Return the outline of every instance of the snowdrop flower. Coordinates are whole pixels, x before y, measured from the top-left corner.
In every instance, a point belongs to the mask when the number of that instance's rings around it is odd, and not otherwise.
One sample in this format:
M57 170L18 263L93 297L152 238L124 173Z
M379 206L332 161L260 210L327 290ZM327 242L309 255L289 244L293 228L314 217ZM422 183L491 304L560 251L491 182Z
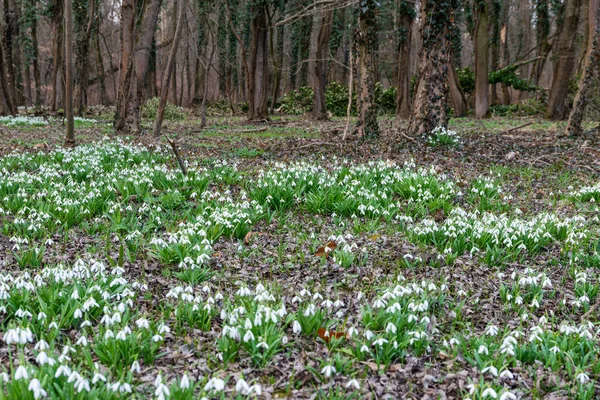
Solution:
M486 330L486 334L489 336L495 336L497 335L499 330L497 326L493 325L489 325Z
M360 385L358 381L356 379L352 379L348 381L345 386L347 389L351 389L356 390L360 389Z
M156 388L155 392L155 396L160 400L164 400L170 396L170 391L168 387L164 384L162 382L162 378L159 374L155 380L154 385Z
M48 343L44 340L42 339L36 343L35 348L37 350L44 351L48 349L49 349L49 347Z
M236 386L236 392L240 393L243 395L247 395L251 392L251 388L246 381L242 378L241 378L237 381Z
M583 372L581 372L576 376L576 380L579 381L580 384L586 384L590 379L588 375Z
M395 325L393 323L389 322L388 323L385 330L387 332L385 333L389 333L396 334L397 333L397 329Z
M97 372L95 372L93 377L92 380L92 384L95 384L100 381L105 382L106 382L106 380L105 376Z
M51 366L52 366L57 362L52 358L47 356L47 354L43 351L41 352L40 352L36 358L36 362L41 366L47 364Z
M294 334L298 334L301 333L302 329L301 324L296 320L295 319L292 325L292 329Z
M47 392L43 389L39 380L35 378L30 381L28 388L29 391L32 392L35 399L39 399L47 396Z
M252 331L248 330L244 336L243 339L244 342L254 341L255 339L254 335L253 335Z
M59 378L61 376L70 376L71 374L71 370L68 366L64 365L60 365L56 371L54 376L55 378Z
M505 391L505 392L501 394L499 400L515 400L518 398L514 394L508 391Z
M480 354L484 354L488 355L489 353L489 352L488 348L484 345L480 345L479 350L478 348L478 353Z
M482 370L482 373L484 373L488 372L494 376L498 376L498 371L496 367L492 366L488 366Z
M148 329L150 328L149 321L145 318L141 318L135 321L138 328L144 329Z
M482 398L486 398L489 397L493 398L497 398L497 393L493 388L489 387L482 392Z
M141 370L141 368L139 363L136 359L131 365L130 370L132 373L136 373L139 374Z
M24 366L20 365L17 369L15 373L14 379L17 380L17 381L22 379L27 380L29 379L29 376L27 370Z
M184 373L183 377L182 377L179 385L180 389L185 390L189 388L190 386L190 381L187 375L187 374Z
M205 391L209 391L213 390L217 392L222 392L225 387L225 381L219 378L211 378L204 388Z
M506 379L510 380L514 379L514 376L510 370L507 369L501 372L499 377L502 379Z
M322 374L327 378L331 378L332 375L336 373L336 370L334 366L332 365L326 365L321 371Z

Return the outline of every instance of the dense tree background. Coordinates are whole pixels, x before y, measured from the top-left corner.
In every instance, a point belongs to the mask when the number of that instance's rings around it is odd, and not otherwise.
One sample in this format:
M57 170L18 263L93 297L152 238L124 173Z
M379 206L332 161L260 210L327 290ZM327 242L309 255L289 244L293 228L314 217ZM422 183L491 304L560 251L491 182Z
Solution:
M207 0L125 0L121 2L98 0L3 0L0 4L0 114L13 114L22 106L52 111L65 109L65 3L72 9L73 39L73 107L76 115L84 115L93 106L115 106L115 126L118 131L139 131L140 109L147 100L168 92L167 100L177 105L205 110L206 104L219 104L225 112L245 112L250 120L260 121L277 112L304 112L318 120L346 114L350 74L354 82L353 114L358 116L357 131L360 137L375 137L378 133L373 123L376 114L395 113L398 119L424 118L417 109L426 101L437 107L443 104L450 116L471 113L478 118L487 118L491 111L526 101L551 119L568 119L581 77L585 73L587 99L598 89L594 62L586 74L593 42L598 0L463 0L438 2L402 0ZM435 75L436 87L422 87L424 73ZM416 134L432 124L411 125ZM428 48L432 33L437 35L436 48ZM425 66L430 54L436 54L435 65ZM446 115L431 123L445 123ZM168 67L170 54L173 58L170 73ZM443 30L431 24L444 23ZM181 37L175 40L179 24Z

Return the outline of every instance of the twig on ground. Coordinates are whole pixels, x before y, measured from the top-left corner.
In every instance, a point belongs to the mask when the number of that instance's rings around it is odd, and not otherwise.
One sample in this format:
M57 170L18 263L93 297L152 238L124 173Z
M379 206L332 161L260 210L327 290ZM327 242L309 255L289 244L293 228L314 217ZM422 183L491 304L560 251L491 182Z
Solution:
M268 128L268 126L266 126L256 129L247 129L235 130L223 131L223 133L254 133L266 131Z
M509 133L516 130L533 124L533 122L528 122L528 123L515 127L511 128L500 133L500 135L505 135L503 134Z

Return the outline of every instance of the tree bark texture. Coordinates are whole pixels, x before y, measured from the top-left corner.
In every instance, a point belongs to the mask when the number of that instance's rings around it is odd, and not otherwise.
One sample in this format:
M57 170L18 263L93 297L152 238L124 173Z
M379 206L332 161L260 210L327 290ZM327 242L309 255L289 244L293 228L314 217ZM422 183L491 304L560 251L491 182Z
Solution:
M489 85L488 72L489 34L489 0L475 0L474 5L476 13L475 44L475 116L479 119L489 117Z
M357 78L357 110L358 112L356 125L354 133L359 139L371 138L375 138L379 136L379 127L377 119L377 107L374 96L374 79L375 71L374 58L374 53L377 37L376 15L375 10L376 5L374 0L367 0L359 4L359 12L358 25L355 34L355 39Z
M248 81L249 79L248 90L248 116L249 120L263 120L267 118L268 104L268 40L267 10L265 5L256 9L251 24L251 33L252 39Z
M163 81L161 87L161 91L160 100L155 123L154 128L154 136L158 138L161 134L161 131L164 114L169 88L170 81L175 65L175 61L177 56L177 52L182 35L185 15L185 8L181 7L177 21L177 24L173 41L166 67L163 76Z
M399 44L398 57L397 97L396 102L396 115L397 119L409 119L411 110L410 85L410 55L412 43L412 29L414 18L414 7L407 1L402 1L400 5L399 27L401 36Z
M314 69L312 74L314 78L313 84L314 96L312 112L313 116L316 120L327 120L328 118L325 95L327 80L327 70L329 54L329 43L332 31L334 10L323 11L321 19L320 28L317 37L316 44L315 59L313 67Z
M423 0L422 7L423 12L422 19L424 23L422 28L423 46L420 57L419 74L419 79L416 89L408 130L408 136L428 135L435 128L439 126L446 127L448 122L448 95L448 71L450 44L448 35L453 19L454 10L456 6L455 1L445 2L439 2L432 0Z
M578 30L579 16L579 11L583 0L566 0L564 15L564 23L559 38L557 52L557 58L554 65L554 69L553 78L548 100L548 107L546 113L546 118L557 120L561 120L567 118L568 107L567 103L569 86L569 82L572 77L576 64L576 38Z
M576 136L582 134L582 123L588 99L589 90L592 85L593 80L600 75L600 7L590 7L589 14L589 25L595 29L593 35L590 35L590 40L583 75L580 80L578 89L569 118L565 133L569 135ZM591 13L595 11L595 15Z

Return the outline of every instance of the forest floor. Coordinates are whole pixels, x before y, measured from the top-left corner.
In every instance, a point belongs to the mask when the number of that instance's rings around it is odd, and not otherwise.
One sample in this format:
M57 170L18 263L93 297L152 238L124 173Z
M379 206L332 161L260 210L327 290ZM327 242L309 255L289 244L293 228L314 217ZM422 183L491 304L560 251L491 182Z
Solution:
M452 119L450 126L460 137L457 143L444 144L404 138L394 141L391 121L381 121L385 137L369 143L343 142L344 120L318 124L285 115L266 125L248 125L241 119L223 118L201 131L197 121L167 122L163 131L176 141L188 166L188 176L183 176L168 144L142 136L114 138L110 125L96 121L76 122L78 147L64 150L60 120L41 126L0 126L0 367L4 370L1 398L34 398L37 387L52 398L174 398L358 398L589 399L600 397L600 316L600 137L561 138L563 124L539 119Z

